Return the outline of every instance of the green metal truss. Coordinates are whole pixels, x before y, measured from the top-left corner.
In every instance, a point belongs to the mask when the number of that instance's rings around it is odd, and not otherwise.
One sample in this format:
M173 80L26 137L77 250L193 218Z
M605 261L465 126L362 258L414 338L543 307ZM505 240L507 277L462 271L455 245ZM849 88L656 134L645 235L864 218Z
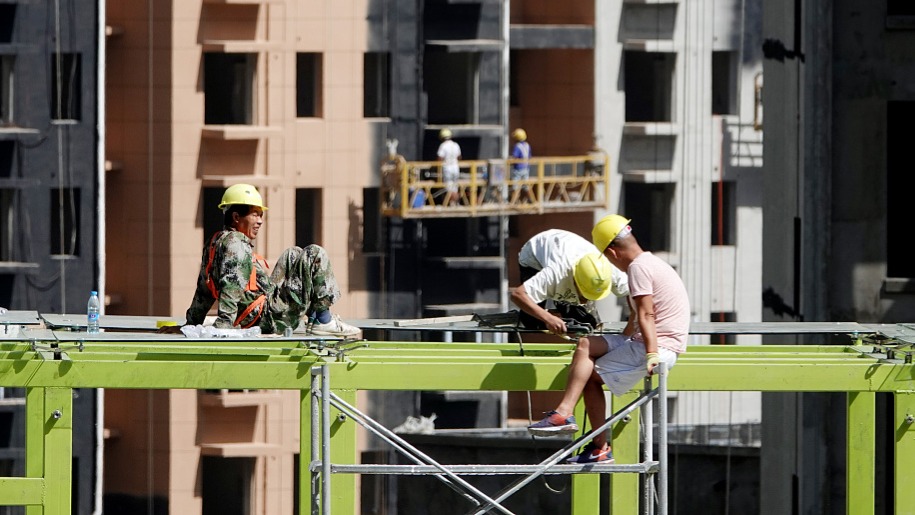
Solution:
M44 332L41 339L20 335L20 339L0 340L0 387L27 387L26 478L0 478L0 505L24 505L28 515L70 514L72 439L72 388L211 389L288 389L301 391L301 471L311 468L311 370L315 365L328 364L334 393L354 404L357 390L453 390L538 391L563 389L573 344L526 344L522 350L518 344L407 342L339 342L289 338L189 340L182 337L103 333L98 339L89 339L86 333ZM892 436L895 446L895 514L906 513L915 503L915 471L907 465L915 461L915 369L905 349L890 355L884 342L874 346L856 335L856 340L836 335L837 345L692 346L669 375L670 391L847 392L847 513L873 514L875 483L875 393L886 392L894 397ZM335 463L356 463L356 423L335 418L331 428L331 454ZM598 475L581 474L573 479L572 511L576 514L592 513L600 494ZM633 474L612 475L612 513L629 513L638 503L638 478ZM618 424L613 431L617 463L638 463L638 424ZM356 475L334 474L331 504L333 513L355 513ZM308 512L312 485L307 473L300 478L301 513ZM631 401L636 393L613 400L616 406Z

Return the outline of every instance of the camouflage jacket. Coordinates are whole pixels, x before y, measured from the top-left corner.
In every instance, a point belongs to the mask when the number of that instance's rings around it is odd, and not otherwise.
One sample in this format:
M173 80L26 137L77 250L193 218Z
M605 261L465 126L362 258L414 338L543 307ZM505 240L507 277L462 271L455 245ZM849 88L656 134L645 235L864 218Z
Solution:
M202 324L213 303L217 301L217 319L213 325L219 328L248 327L259 311L267 312L266 303L258 310L254 310L236 324L237 318L256 300L263 295L270 295L274 287L270 279L268 266L264 260L255 254L253 242L242 233L231 229L224 229L209 240L202 250L201 266L193 299L186 313L186 323L194 325ZM207 270L210 259L210 246L214 247L213 258L210 273L218 298L214 298L207 280ZM248 288L253 266L256 274L256 285L254 289Z

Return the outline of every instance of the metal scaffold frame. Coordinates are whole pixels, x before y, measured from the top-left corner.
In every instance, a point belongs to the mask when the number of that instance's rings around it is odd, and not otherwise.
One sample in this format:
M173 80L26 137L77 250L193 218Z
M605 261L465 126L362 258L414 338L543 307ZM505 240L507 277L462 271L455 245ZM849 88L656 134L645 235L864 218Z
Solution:
M357 470L348 467L358 466L357 425L344 410L355 405L358 390L554 391L564 389L573 343L537 344L455 343L381 341L341 342L303 336L244 339L200 339L113 330L98 335L0 324L0 387L26 387L26 477L0 478L0 504L26 506L28 515L70 514L72 471L72 388L203 389L283 389L300 391L300 469L307 470L318 461L329 486L320 499L326 513L356 513ZM888 481L893 484L895 513L906 514L915 502L915 470L908 466L915 458L915 349L915 327L904 324L877 325L809 323L779 325L724 323L692 325L693 334L731 334L737 332L774 335L827 334L833 345L691 346L666 379L669 391L842 392L847 393L846 512L865 515L874 513L876 456L876 393L892 394L892 421L886 426L886 436L893 446L894 466ZM599 474L573 474L571 514L592 514L601 494ZM639 424L617 424L612 432L616 464L641 464ZM627 513L640 502L639 483L635 474L610 474L612 514ZM321 434L312 429L313 368L322 367L333 380L321 401L327 403ZM301 512L306 513L314 490L322 488L304 473L299 482ZM637 398L637 391L613 400L614 413ZM311 451L325 445L334 460L316 460Z
M459 201L452 205L444 205L445 184L441 163L437 161L406 161L400 155L382 163L381 200L381 215L405 218L469 217L508 214L537 214L580 211L607 207L610 196L609 156L602 150L596 149L588 155L532 158L528 161L529 179L512 179L511 167L525 161L518 159L465 160L459 161L460 177L454 184Z
M668 515L667 424L667 373L662 362L657 373L658 387L653 387L651 378L646 377L642 391L636 399L617 411L600 426L583 435L537 464L529 465L514 464L498 465L443 465L332 392L330 388L330 373L326 363L312 368L312 401L311 422L312 432L311 467L313 512L330 513L331 473L418 475L432 475L475 505L468 514L479 515L495 510L508 515L515 515L500 503L543 474L610 473L638 473L643 476L641 514ZM415 463L415 465L365 464L332 464L330 449L330 407L336 408L343 417L348 417L381 439ZM642 462L633 464L561 464L564 460L589 442L592 438L631 416L638 409L643 419ZM481 474L512 475L525 475L493 498L464 480L461 476ZM658 411L658 459L654 458L654 427L652 413ZM652 473L659 478L656 486L651 480ZM657 513L653 507L657 498ZM320 445L315 435L320 434Z

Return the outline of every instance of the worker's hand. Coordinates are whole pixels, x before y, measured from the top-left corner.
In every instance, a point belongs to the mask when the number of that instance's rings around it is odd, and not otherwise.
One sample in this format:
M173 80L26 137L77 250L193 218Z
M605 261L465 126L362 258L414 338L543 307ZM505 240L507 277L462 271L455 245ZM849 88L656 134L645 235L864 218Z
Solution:
M646 354L646 366L648 375L652 375L655 369L660 363L659 353L654 352L650 352Z
M544 321L547 329L550 333L558 335L562 335L566 334L567 328L565 322L559 317L555 316L549 313Z

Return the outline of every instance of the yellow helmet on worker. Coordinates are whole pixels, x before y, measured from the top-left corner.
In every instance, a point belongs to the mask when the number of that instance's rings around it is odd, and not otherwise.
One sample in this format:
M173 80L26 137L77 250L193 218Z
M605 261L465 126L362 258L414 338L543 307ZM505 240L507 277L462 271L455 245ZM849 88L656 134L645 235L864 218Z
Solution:
M440 130L439 135L440 140L444 140L451 139L452 137L452 132L449 128L444 128Z
M602 252L609 246L612 241L620 235L620 233L627 229L628 225L631 220L617 214L610 214L599 220L592 230L592 239L595 247Z
M267 210L261 195L258 191L255 186L241 183L233 185L227 188L224 193L218 208L224 211L231 205L247 205L259 207L264 210Z
M522 128L518 128L513 131L512 135L515 140L520 141L526 141L527 137L526 131Z
M582 296L589 300L595 301L603 299L611 292L612 278L612 266L608 259L602 254L596 252L587 254L579 259L575 267L573 276L577 287Z

